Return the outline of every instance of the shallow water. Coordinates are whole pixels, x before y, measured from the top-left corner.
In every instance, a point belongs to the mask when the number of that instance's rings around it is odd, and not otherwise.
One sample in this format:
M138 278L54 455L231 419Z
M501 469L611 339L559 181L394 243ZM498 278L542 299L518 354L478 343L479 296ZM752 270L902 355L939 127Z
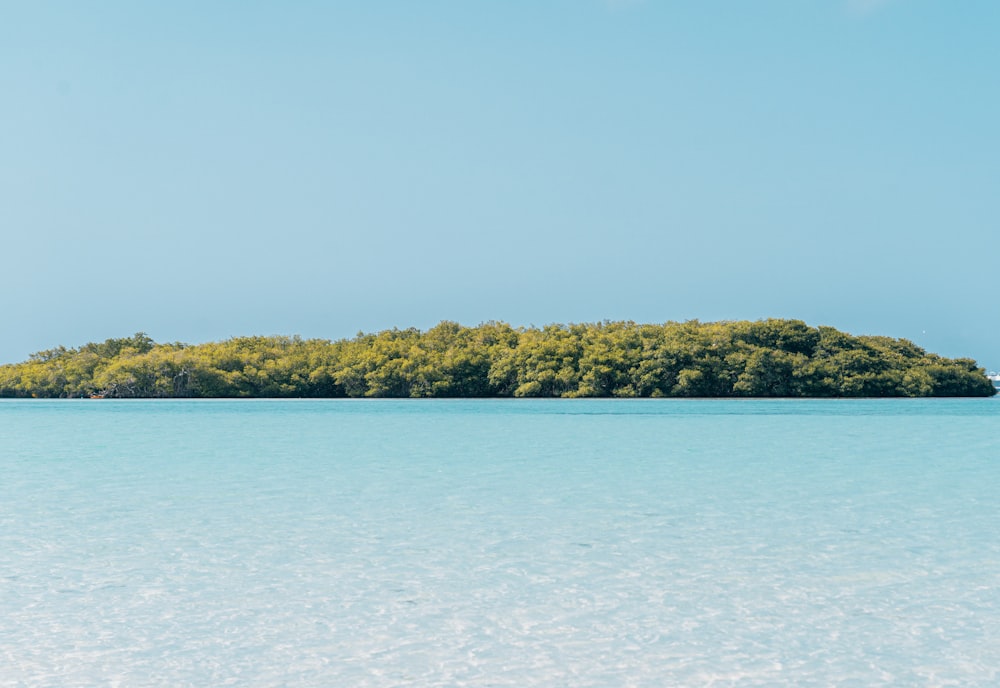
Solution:
M1000 400L644 401L0 401L0 686L145 685L364 686L997 685L1000 670Z

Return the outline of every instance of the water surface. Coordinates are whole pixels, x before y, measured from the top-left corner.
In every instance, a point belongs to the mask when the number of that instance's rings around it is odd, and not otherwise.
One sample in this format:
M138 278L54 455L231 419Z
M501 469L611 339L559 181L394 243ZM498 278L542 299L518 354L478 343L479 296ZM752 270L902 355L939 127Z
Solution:
M363 686L996 685L1000 677L1000 400L532 401L0 401L0 686L147 685Z

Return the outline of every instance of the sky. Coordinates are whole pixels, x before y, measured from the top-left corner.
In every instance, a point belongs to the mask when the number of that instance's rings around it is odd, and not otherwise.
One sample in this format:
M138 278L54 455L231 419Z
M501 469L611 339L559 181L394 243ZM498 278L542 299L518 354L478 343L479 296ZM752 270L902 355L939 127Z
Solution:
M280 334L336 339L389 328L501 320L515 325L622 320L645 322L794 318L851 332L907 338L941 355L974 357L986 368L1000 368L1000 4L994 0L524 0L202 1L0 2L0 363L24 360L32 352L145 332L158 341L207 342L243 335Z

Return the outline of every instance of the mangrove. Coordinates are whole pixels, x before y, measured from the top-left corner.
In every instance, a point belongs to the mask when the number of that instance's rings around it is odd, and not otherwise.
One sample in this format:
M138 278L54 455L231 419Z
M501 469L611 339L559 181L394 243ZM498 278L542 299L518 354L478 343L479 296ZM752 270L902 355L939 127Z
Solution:
M283 336L251 336L204 344L156 343L144 333L71 348L59 347L34 354L25 362L0 366L0 396L50 398L175 398L516 397L879 397L992 396L998 391L973 359L936 356L907 340L880 336L854 336L828 326L812 327L799 320L769 319L756 321L638 323L627 321L521 327L490 321L471 328L447 320L427 330L393 329L335 341Z

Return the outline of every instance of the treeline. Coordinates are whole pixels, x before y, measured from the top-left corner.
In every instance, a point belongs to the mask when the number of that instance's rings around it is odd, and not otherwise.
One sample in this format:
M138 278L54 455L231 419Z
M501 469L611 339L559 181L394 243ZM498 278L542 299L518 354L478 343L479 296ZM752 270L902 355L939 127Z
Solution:
M997 390L972 359L949 359L931 354L907 340L876 336L853 336L829 327L810 327L801 321L773 319L753 322L671 322L660 325L613 322L521 328L491 321L472 328L445 321L427 331L395 329L338 341L275 336L238 337L222 342L194 345L156 343L143 333L69 349L62 347L36 353L23 363L0 366L0 396L62 398L100 396L112 398L189 397L870 397L899 396L990 396Z

